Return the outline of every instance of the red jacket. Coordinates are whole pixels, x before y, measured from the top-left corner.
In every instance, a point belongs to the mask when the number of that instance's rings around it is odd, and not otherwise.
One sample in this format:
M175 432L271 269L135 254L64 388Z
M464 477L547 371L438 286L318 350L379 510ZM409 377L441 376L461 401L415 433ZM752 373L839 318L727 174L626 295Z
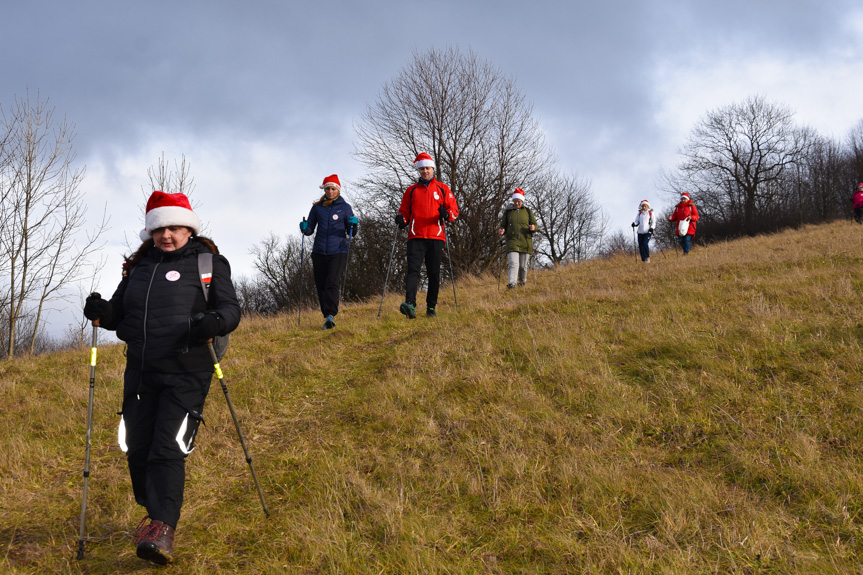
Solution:
M853 208L858 208L863 207L863 191L858 191L854 193L852 198L853 204Z
M399 211L409 225L408 239L420 238L446 240L444 227L440 221L439 207L444 206L449 214L448 221L452 221L456 219L459 213L457 204L453 194L447 185L433 178L428 186L418 183L411 186L404 193Z
M699 219L699 215L696 206L692 200L687 200L679 203L675 208L669 220L675 223L674 227L675 235L679 235L678 230L677 222L684 220L689 216L690 220L687 235L695 235L696 223Z

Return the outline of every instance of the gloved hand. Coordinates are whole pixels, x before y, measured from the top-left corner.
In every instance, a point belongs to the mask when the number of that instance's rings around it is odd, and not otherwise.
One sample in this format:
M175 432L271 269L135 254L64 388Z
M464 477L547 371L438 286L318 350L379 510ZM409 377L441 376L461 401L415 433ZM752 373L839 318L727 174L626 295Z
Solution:
M224 320L214 311L210 311L205 314L200 312L191 319L191 323L189 331L189 342L194 344L207 342L213 338L221 332L224 326Z
M648 232L649 235L651 236L655 233L653 228L650 228Z
M631 226L632 228L636 228L637 226L637 224L636 223L632 223Z
M86 298L83 313L87 319L92 321L99 320L101 324L109 322L112 316L112 307L110 301L102 299L100 293L93 292Z
M395 222L398 226L400 229L404 229L407 225L407 223L404 218L402 214L397 214L395 217Z
M439 214L441 221L442 219L445 223L449 221L449 213L444 206L440 206L438 212L439 210Z
M305 233L308 227L308 222L304 219L300 222L299 226L301 233Z
M354 226L358 225L358 218L354 216L350 216L348 219L348 224Z

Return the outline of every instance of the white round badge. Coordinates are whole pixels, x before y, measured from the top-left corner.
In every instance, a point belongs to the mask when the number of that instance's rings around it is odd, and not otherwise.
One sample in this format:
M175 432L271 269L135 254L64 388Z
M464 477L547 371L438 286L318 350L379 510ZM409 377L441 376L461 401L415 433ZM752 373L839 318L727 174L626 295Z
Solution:
M179 272L174 270L172 270L167 273L165 277L169 281L173 282L179 280L181 276Z
M338 220L339 217L338 214L333 214L331 219Z
M435 200L439 200L440 199L438 193L436 192L434 192L433 196Z

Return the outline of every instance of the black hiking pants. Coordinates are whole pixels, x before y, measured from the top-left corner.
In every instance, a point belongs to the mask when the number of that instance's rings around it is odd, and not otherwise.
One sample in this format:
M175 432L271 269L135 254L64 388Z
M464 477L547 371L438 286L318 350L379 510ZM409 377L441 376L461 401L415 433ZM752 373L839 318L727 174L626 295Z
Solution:
M124 377L124 397L121 417L120 442L126 453L135 501L146 508L149 517L176 528L183 500L185 480L185 457L192 451L199 424L203 419L202 412L212 376L210 372L164 373L144 372L127 367ZM122 445L124 430L126 446Z
M440 282L440 269L445 242L441 240L437 240L421 238L407 240L406 302L416 306L416 296L419 284L419 280L422 264L425 263L428 280L428 288L426 300L427 307L432 308L436 307Z
M322 314L325 318L330 315L337 316L340 297L340 286L347 259L347 254L343 253L328 255L312 252L312 258L315 284Z

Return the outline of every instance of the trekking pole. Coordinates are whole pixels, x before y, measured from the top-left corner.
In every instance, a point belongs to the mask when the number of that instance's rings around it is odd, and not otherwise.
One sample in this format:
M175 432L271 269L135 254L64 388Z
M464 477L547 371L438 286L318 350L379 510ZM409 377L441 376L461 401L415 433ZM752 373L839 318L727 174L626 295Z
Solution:
M381 301L377 317L380 317L381 312L387 285L388 281L388 277L392 263L393 256L396 243L398 237L399 229L398 225L396 225L394 237L391 249L391 252L384 283L383 288Z
M504 244L502 240L499 244L499 249L500 253L499 260L499 265L498 282L498 293L500 290L501 277L503 273L503 269L504 249Z
M638 262L640 258L640 253L639 255L640 249L636 238L636 234L635 227L632 228L634 242L635 246L635 251L636 261Z
M351 241L352 243L353 226L351 226L349 232L349 237L347 249L346 263L341 292L340 299L343 300L344 298L344 292L346 285L346 281L348 273L349 260Z
M455 284L451 257L448 239L445 234L445 239L444 239L447 251L447 256L449 261L450 269L450 276L453 289L454 300L456 311L458 311L458 307L456 295ZM445 230L446 223L442 218L443 225Z
M214 366L216 374L218 378L223 392L241 444L244 452L245 458L251 472L252 476L265 516L269 518L269 512L265 502L263 493L248 450L236 413L233 406L215 350L211 339L207 344Z
M301 248L301 256L298 276L300 285L299 287L298 310L298 328L300 325L300 320L302 303L303 279L303 268L304 246L305 233L306 232L302 231ZM304 217L302 222L306 222L306 218Z
M95 370L97 358L97 328L99 324L99 319L92 321L93 328L92 333L90 360L90 370L89 393L86 436L85 457L83 476L83 491L81 511L79 537L77 554L76 559L81 560L84 556L84 545L89 472L94 398L95 374Z

